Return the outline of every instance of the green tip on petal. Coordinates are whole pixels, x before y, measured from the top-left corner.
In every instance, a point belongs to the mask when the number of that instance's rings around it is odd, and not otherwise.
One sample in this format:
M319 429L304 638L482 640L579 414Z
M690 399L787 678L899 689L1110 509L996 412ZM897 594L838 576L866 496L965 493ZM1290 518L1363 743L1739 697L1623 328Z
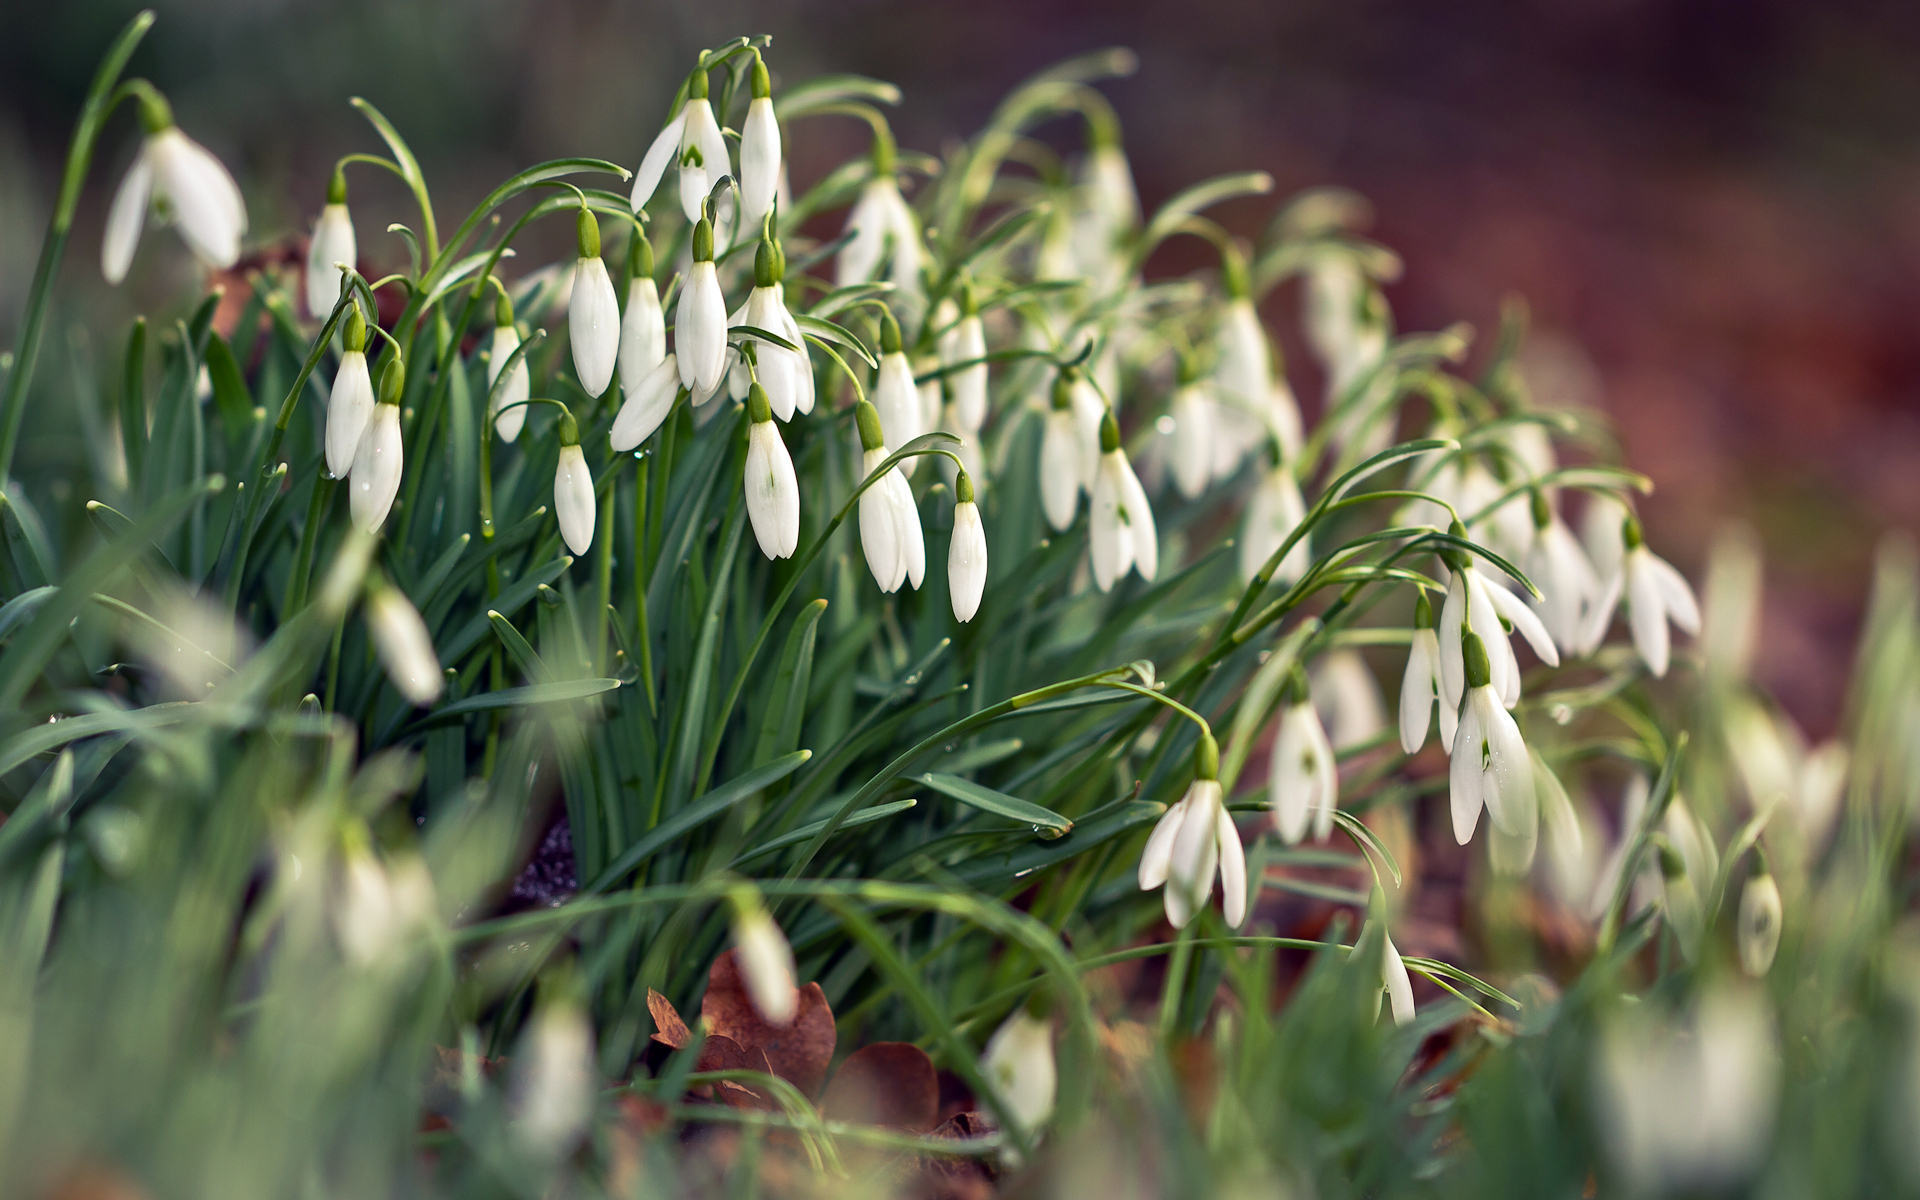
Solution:
M957 503L966 504L971 504L975 502L975 492L970 476L963 470L958 472L956 483L956 491Z
M1118 451L1120 444L1120 434L1118 426L1110 407L1103 415L1100 427L1100 444L1102 453L1110 453Z
M884 440L878 412L869 401L862 400L857 403L855 411L856 423L861 439L863 450L869 451L884 448Z
M784 273L783 257L776 239L763 234L755 258L755 287L760 288L770 288L782 282Z
M1296 706L1306 703L1310 696L1310 686L1304 670L1296 664L1289 672L1283 698L1288 706Z
M770 75L762 59L756 51L751 79L751 95L753 99L768 99L771 95Z
M1462 656L1466 682L1469 688L1475 688L1489 686L1491 677L1489 656L1483 640L1479 634L1469 631L1464 634L1462 641Z
M405 381L405 367L397 351L387 362L382 372L379 385L379 403L393 405L400 403Z
M601 236L597 219L589 209L582 207L577 220L577 231L579 254L580 258L598 258L601 253Z
M902 351L902 339L900 327L890 311L883 308L881 318L880 346L883 354L898 353Z
M714 256L712 222L704 215L697 224L692 237L692 261L697 262L711 262Z
M1219 748L1216 740L1209 731L1203 730L1196 745L1194 758L1196 778L1200 780L1217 780L1219 771Z
M1536 529L1546 529L1551 522L1551 509L1544 493L1538 487L1530 490L1530 506L1532 518Z
M769 397L763 386L756 380L751 384L747 399L747 405L750 422L756 424L772 421L772 415Z
M332 205L344 205L347 200L347 186L343 168L337 166L330 179L327 191L327 204Z
M504 287L500 289L495 304L495 323L497 327L511 327L514 323L515 318L513 305L510 297Z
M1450 536L1463 540L1468 540L1468 530L1464 523L1456 518L1451 523L1448 531Z
M1636 516L1628 515L1624 520L1622 526L1622 535L1625 546L1629 550L1637 548L1644 543L1643 529Z
M355 303L350 309L344 334L344 345L346 350L352 352L364 352L368 338L366 323Z
M1417 596L1414 617L1414 624L1416 629L1430 629L1435 627L1435 619L1431 603L1423 588Z
M1686 872L1684 860L1671 844L1662 838L1656 843L1662 875L1669 880L1677 880L1683 878Z
M974 316L978 314L978 306L976 294L970 280L961 284L959 292L959 305L963 316Z
M575 446L579 445L579 435L577 421L570 411L563 407L558 423L558 432L561 447Z
M1056 378L1052 387L1051 400L1052 409L1065 411L1071 409L1071 380L1067 371L1063 371Z
M1229 298L1235 300L1250 299L1252 292L1248 268L1244 257L1237 248L1230 244L1222 249L1222 264L1223 282Z
M706 100L709 95L709 82L707 68L703 65L693 70L688 79L688 99L693 100Z
M642 230L636 228L630 241L628 255L628 267L630 280L653 276L655 269L654 253L650 243Z

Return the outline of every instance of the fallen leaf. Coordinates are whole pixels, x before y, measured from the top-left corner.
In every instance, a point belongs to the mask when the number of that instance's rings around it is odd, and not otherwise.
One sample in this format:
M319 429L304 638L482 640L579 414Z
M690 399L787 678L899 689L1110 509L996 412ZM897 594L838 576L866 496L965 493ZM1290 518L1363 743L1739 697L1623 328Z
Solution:
M675 1049L684 1048L691 1040L691 1032L671 1002L663 995L649 987L647 1000L649 1010L656 1027L651 1039Z
M934 1200L988 1200L994 1193L994 1183L997 1173L993 1160L973 1157L947 1157L924 1154L921 1158L918 1185L909 1194ZM968 1110L956 1114L933 1131L932 1137L965 1140L983 1137L993 1132L985 1117L976 1111Z
M717 958L711 966L708 989L702 1002L702 1015L711 1034L728 1037L746 1049L762 1051L774 1074L792 1083L808 1098L818 1096L833 1055L837 1035L831 1008L817 982L801 987L795 1018L785 1027L766 1022L754 1006L735 963L734 951L730 949Z
M864 1046L846 1059L827 1087L820 1105L826 1118L853 1123L890 1126L917 1133L930 1130L936 1125L939 1109L939 1084L934 1066L925 1052L910 1043L886 1042Z

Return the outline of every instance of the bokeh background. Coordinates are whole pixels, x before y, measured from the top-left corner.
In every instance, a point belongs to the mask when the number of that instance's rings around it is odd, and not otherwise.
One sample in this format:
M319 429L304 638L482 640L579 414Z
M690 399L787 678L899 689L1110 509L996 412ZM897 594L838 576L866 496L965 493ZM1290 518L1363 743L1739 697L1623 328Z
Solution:
M1695 578L1713 532L1735 519L1757 527L1767 549L1769 586L1758 672L1814 734L1836 723L1873 547L1886 530L1920 528L1920 13L1906 0L1808 4L1785 0L1186 0L976 0L922 4L571 0L183 0L158 4L160 21L132 64L171 95L180 121L242 177L259 242L305 232L336 155L378 144L345 101L364 94L399 123L422 158L445 223L513 168L568 153L636 161L695 51L741 32L772 34L776 76L792 82L829 69L882 76L906 91L895 125L903 145L928 150L977 127L1009 86L1058 58L1110 44L1136 49L1140 71L1109 86L1148 206L1193 180L1231 169L1268 169L1284 193L1320 183L1348 184L1377 202L1377 236L1404 254L1408 272L1390 293L1402 329L1434 329L1459 319L1490 332L1504 295L1527 296L1559 400L1602 406L1660 490L1645 507L1651 537ZM0 334L11 343L74 115L101 49L138 6L103 0L8 1L0 45ZM96 345L114 345L132 311L167 312L191 268L183 252L142 253L129 287L107 296L97 274L98 232L112 184L132 152L133 118L123 113L108 131L69 255L56 339L85 313ZM365 257L399 263L404 247L376 231L411 216L395 181L363 172L352 195ZM790 148L797 188L865 144L855 125L810 121ZM1249 199L1219 210L1230 227L1256 234L1273 204ZM22 453L58 455L59 427L35 420ZM1290 339L1296 298L1285 288L1269 301L1269 322ZM1319 386L1301 365L1294 380L1310 408ZM1171 247L1155 271L1187 267Z

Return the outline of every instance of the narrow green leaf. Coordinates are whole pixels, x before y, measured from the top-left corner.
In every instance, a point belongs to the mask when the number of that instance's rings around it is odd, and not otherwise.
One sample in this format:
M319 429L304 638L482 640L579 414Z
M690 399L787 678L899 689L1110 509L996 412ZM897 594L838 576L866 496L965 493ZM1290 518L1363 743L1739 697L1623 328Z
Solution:
M779 849L806 841L825 828L828 821L824 818L801 826L737 856L731 865L738 866ZM914 808L919 803L914 797L876 805L848 818L841 826L843 830L871 823Z
M691 829L719 815L731 806L787 776L811 758L811 751L803 749L744 773L676 812L619 855L590 885L579 893L582 898L604 891L658 850Z
M1035 832L1044 837L1056 838L1073 829L1073 821L1057 813L1027 801L994 790L954 775L930 772L918 776L919 780L935 790L973 808L1035 827Z
M503 591L493 603L493 610L511 616L534 598L540 587L558 578L571 564L572 558L563 556L529 572L513 586ZM479 613L440 646L443 663L456 663L465 657L493 629L487 613Z
M1166 806L1154 801L1135 800L1125 802L1104 815L1083 821L1070 832L1050 841L1026 843L1018 847L976 856L955 869L954 874L976 887L999 888L1111 841L1159 818L1166 810Z
M789 752L797 745L806 709L819 623L828 606L827 599L819 598L807 604L795 618L771 682L767 705L751 762L758 764Z
M405 732L410 733L456 720L474 713L575 701L606 693L620 687L620 681L612 678L589 678L585 679L542 683L487 692L444 705L414 722Z

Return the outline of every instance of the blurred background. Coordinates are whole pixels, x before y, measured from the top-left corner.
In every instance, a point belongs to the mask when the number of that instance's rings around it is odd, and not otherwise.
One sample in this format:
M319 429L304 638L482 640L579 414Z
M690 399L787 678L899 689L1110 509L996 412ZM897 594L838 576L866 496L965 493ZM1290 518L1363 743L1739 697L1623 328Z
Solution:
M1379 238L1405 255L1407 274L1390 292L1402 330L1435 329L1461 319L1490 334L1504 295L1531 301L1544 401L1597 404L1619 424L1630 461L1659 484L1644 510L1652 541L1696 579L1712 533L1732 519L1756 526L1768 551L1768 594L1757 672L1816 736L1836 724L1873 546L1886 530L1920 528L1920 6L1896 0L1462 0L1446 5L1349 0L990 0L929 4L569 0L185 0L157 4L161 19L131 65L169 93L182 126L230 163L248 194L255 243L305 234L338 154L380 147L346 99L363 94L396 121L421 157L445 226L512 169L570 153L636 163L696 51L738 33L770 33L776 86L830 70L878 75L906 91L894 124L902 145L930 151L977 128L1006 89L1055 60L1107 44L1136 49L1140 71L1109 86L1148 208L1185 184L1231 169L1267 169L1285 194L1313 184L1344 183L1376 201ZM99 55L137 3L13 1L0 46L0 335L11 344L74 117ZM134 119L125 111L110 126L81 210L48 349L86 313L92 344L113 355L133 312L170 313L194 267L170 237L141 252L128 287L108 296L98 274L99 228L113 185L133 152ZM363 258L386 267L404 263L404 246L378 230L412 216L396 180L366 171L351 178ZM809 120L789 145L796 191L866 144L853 122ZM1310 411L1319 392L1294 335L1296 295L1283 287L1265 314L1292 353L1295 385ZM1236 231L1257 235L1274 203L1244 199L1217 212ZM559 222L520 257L522 270L561 254L572 226ZM34 420L22 454L59 454L55 431ZM1151 264L1155 274L1193 266L1176 244ZM1070 148L1079 129L1044 130Z

